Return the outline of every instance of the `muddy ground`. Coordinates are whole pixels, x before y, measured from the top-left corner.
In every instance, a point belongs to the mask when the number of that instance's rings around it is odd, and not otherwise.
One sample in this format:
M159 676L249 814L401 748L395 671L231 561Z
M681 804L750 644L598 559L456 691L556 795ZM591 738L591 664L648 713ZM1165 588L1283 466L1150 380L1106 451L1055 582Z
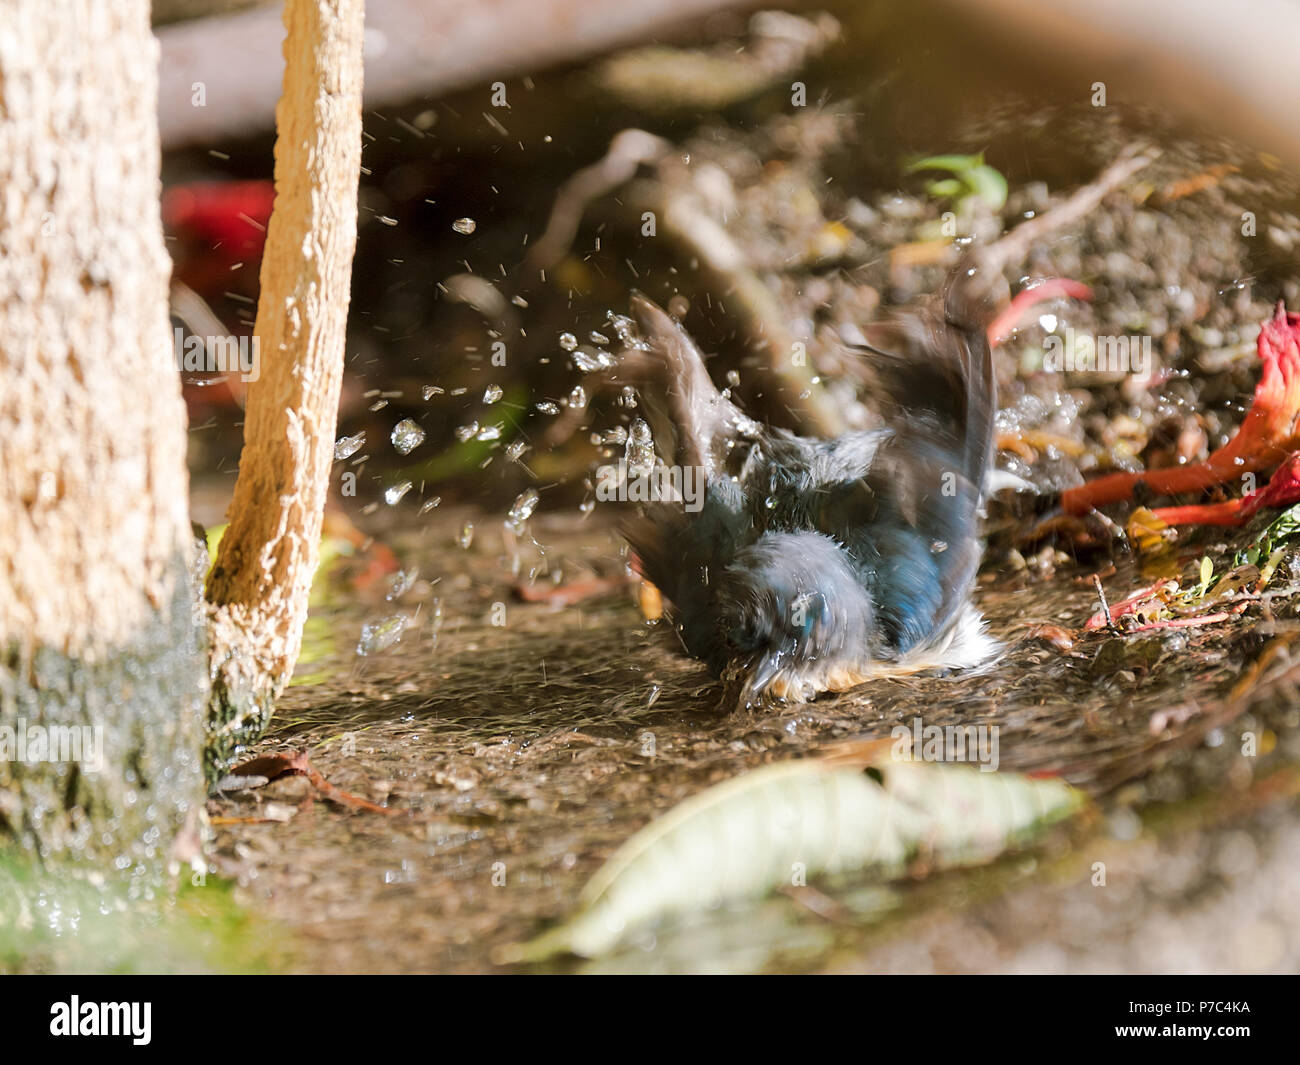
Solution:
M346 606L316 610L304 683L292 688L260 752L305 749L331 783L395 810L391 818L313 801L304 778L282 778L262 790L220 799L211 811L221 818L288 817L285 822L219 825L217 840L249 906L289 927L286 965L309 971L477 971L492 968L492 947L525 938L568 912L585 879L635 830L701 788L772 760L806 755L843 738L886 735L897 722L997 724L1003 769L1056 771L1100 797L1099 812L1035 849L983 869L892 885L850 884L777 900L585 968L691 970L813 969L975 971L987 970L1292 971L1300 960L1296 791L1300 784L1300 715L1287 682L1263 681L1227 721L1224 702L1265 643L1295 631L1294 622L1182 632L1157 638L1091 635L1064 653L1027 634L1045 621L1076 629L1096 605L1084 568L1064 567L1050 584L986 572L978 598L1008 652L978 677L892 680L793 710L750 716L717 711L718 690L704 669L682 656L668 627L643 621L628 591L567 608L513 600L500 525L480 530L468 551L457 545L466 513L446 513L414 535L393 531L390 542L425 575L393 604L375 589L362 611L350 586ZM619 543L605 524L564 516L540 521L538 533L573 569L594 565L617 573ZM356 657L362 625L398 612L415 620L400 642L381 655ZM1154 717L1183 708L1186 719L1157 733ZM1242 735L1263 736L1260 757L1242 757ZM493 603L506 603L505 627L492 626ZM1106 863L1106 885L1094 886L1095 862Z
M1002 769L1059 773L1097 800L1087 816L989 867L892 883L826 883L643 937L617 957L556 968L694 971L1295 971L1300 965L1300 715L1290 649L1299 631L1296 575L1288 558L1265 596L1221 624L1131 633L1081 630L1098 606L1093 573L1115 601L1150 579L1149 565L1121 535L1126 507L1079 538L1023 542L1057 491L1102 470L1195 461L1234 432L1255 382L1254 336L1275 300L1300 298L1290 248L1299 237L1291 181L1255 152L1184 135L1139 112L1017 98L991 75L959 71L986 91L944 94L956 72L917 81L937 60L922 47L911 65L859 43L862 26L839 10L850 38L809 69L817 107L790 115L770 96L713 115L657 118L580 94L584 69L537 79L535 91L585 100L580 115L547 116L568 155L503 154L485 133L452 155L475 99L446 101L433 163L406 116L371 116L366 128L391 133L371 152L373 215L395 221L353 294L358 346L340 433L368 432L361 498L335 501L360 530L390 548L412 581L402 590L345 559L321 587L296 680L255 754L304 749L331 784L386 807L384 814L321 802L301 776L211 801L220 865L249 911L278 930L275 967L317 972L492 971L494 951L566 916L586 879L635 830L702 788L773 760L805 756L846 738L885 736L900 722L996 724ZM720 711L713 678L682 654L670 627L639 612L610 509L590 506L583 480L596 460L616 453L631 413L607 397L570 422L536 404L563 403L583 377L555 340L601 329L634 285L680 307L752 412L791 425L816 416L815 391L853 423L870 403L845 360L849 328L936 288L948 259L899 264L892 248L932 240L944 207L898 161L916 151L986 151L1010 180L1005 206L964 205L964 231L986 241L1062 201L1139 136L1164 149L1152 168L1007 272L1011 281L1056 274L1092 283L1094 302L1053 305L1000 351L1002 466L1037 488L990 509L991 542L976 597L1006 653L975 675L888 680L804 706L748 715ZM805 387L770 372L759 312L684 250L633 239L615 197L597 205L552 282L528 289L515 273L526 233L539 233L559 184L634 119L667 137L695 162L641 170L642 189L660 200L711 191L728 204L728 231L771 300L772 321L806 339L816 380ZM1074 376L1043 372L1043 338L1068 326L1082 333L1151 335L1157 362L1146 375ZM433 298L460 262L517 294L509 381L485 359L493 333L479 317ZM208 425L195 433L196 517L220 521L230 460ZM1204 554L1221 570L1254 531L1184 536L1161 570L1185 575ZM515 589L533 574L536 586L586 580L593 594L573 605L521 601ZM400 417L416 417L429 439L408 465L387 454L387 436ZM510 501L527 486L541 491L541 506L518 537L502 526ZM423 181L442 191L435 237L401 206L427 200ZM448 234L450 218L479 215L478 244ZM1259 240L1240 239L1243 210L1260 214ZM395 632L398 614L406 631L387 649L364 625ZM939 115L918 116L932 98L962 99ZM478 400L495 383L507 386L499 409ZM405 479L413 486L395 505L382 492ZM527 444L520 462L504 457L511 438ZM476 435L500 419L500 441ZM1178 183L1213 174L1192 194Z

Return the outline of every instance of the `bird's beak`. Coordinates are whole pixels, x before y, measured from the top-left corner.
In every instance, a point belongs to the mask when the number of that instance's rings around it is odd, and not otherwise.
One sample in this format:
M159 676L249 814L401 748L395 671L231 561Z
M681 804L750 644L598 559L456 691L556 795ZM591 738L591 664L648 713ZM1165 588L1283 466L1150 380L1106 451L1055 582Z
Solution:
M781 672L784 665L782 656L778 653L761 653L750 657L734 659L723 672L722 677L727 701L739 709L755 709L773 701L769 687Z

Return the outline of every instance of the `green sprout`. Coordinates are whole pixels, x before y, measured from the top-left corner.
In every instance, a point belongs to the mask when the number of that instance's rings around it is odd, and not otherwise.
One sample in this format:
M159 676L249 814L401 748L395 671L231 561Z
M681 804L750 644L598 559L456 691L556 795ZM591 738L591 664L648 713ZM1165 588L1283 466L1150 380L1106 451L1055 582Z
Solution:
M973 155L948 154L928 157L914 161L905 168L905 173L914 174L923 171L937 171L946 172L953 176L931 179L926 186L928 194L936 198L950 200L957 209L962 210L972 203L983 202L991 211L999 211L1006 203L1008 187L1005 177L998 171L985 163L983 152Z

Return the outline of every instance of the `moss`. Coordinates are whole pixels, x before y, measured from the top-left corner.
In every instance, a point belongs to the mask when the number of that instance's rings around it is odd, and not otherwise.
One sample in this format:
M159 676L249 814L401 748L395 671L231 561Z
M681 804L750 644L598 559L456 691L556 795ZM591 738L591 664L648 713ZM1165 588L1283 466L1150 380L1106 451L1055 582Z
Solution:
M0 973L135 973L264 972L281 970L289 963L290 939L276 926L253 917L238 904L232 883L212 876L185 875L172 890L147 899L135 898L80 866L70 867L57 863L45 869L16 855L0 853Z
M220 670L213 676L211 697L208 705L206 736L203 748L203 766L205 779L210 787L229 771L246 747L260 738L271 720L275 702L275 693L268 681L247 681L234 670Z
M150 892L162 879L170 844L202 799L200 760L200 721L207 694L206 659L193 584L185 578L190 562L179 555L174 559L176 592L133 637L92 659L45 646L28 651L12 644L0 651L0 833L42 864L64 859L80 861L131 882L133 892ZM57 735L62 743L46 749L42 739Z

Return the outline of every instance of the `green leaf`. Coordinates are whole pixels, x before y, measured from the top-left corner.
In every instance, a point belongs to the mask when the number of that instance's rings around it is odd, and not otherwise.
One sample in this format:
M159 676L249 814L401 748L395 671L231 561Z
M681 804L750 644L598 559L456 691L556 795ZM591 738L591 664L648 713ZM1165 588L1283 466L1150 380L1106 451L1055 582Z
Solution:
M983 164L983 152L973 155L949 154L922 158L909 163L903 171L907 174L913 174L923 170L945 170L959 176Z
M737 777L689 799L635 835L612 856L581 893L577 911L569 921L530 942L499 952L502 963L532 962L565 952L592 957L611 951L631 930L669 916L703 911L726 901L761 897L790 881L797 870L808 876L870 872L884 878L900 876L911 858L925 854L931 867L941 868L989 860L1043 827L1073 813L1082 803L1081 795L1062 781L980 771L970 767L900 761L882 764L866 770L812 759L775 764Z
M1300 504L1296 504L1285 511L1266 527L1255 541L1236 555L1234 564L1257 563L1260 558L1270 557L1281 547L1300 536Z
M972 194L980 198L994 210L999 210L1007 203L1008 187L1005 177L998 170L986 165L979 165L962 176L972 190Z
M1199 586L1197 598L1204 596L1213 578L1214 569L1212 561L1208 556L1204 556L1201 560L1199 570Z
M955 178L948 178L929 182L926 187L927 193L935 198L955 197L961 195L968 187L961 181Z

